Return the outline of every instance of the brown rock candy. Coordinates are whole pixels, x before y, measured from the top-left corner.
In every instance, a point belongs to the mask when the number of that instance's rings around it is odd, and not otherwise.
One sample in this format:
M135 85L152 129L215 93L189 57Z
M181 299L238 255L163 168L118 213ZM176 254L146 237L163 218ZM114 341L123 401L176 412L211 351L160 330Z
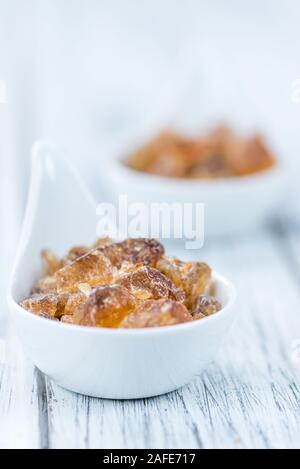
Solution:
M23 308L37 315L45 316L58 317L64 308L64 304L62 303L57 295L49 293L50 294L36 294L22 301L20 304Z
M168 326L186 322L192 321L192 316L183 304L170 300L162 299L156 301L152 300L146 301L140 304L136 309L136 310L124 318L120 325L121 328L138 328L153 327Z
M131 295L127 289L120 285L106 285L94 288L92 292L84 305L80 307L78 313L80 317L79 321L81 325L104 327L118 327L120 323L124 318L127 315L134 310L136 306L136 299Z
M138 264L139 263L155 267L157 262L164 254L164 248L159 242L153 239L139 238L135 239L130 239L117 243L111 244L99 249L99 251L109 258L113 266L120 269L124 263Z
M221 310L222 307L218 300L215 297L202 295L198 298L197 302L196 307L193 313L193 316L198 319L204 317L212 315Z
M47 277L43 277L36 282L32 290L32 294L39 294L56 293L57 289L56 277L52 276L45 276Z
M125 287L139 300L158 299L165 298L174 300L179 302L183 302L185 298L184 292L178 289L171 280L170 280L163 274L156 269L147 266L143 266L135 270L122 276L117 283Z
M42 250L41 255L43 265L45 274L50 277L53 276L54 273L61 268L61 261L49 250Z
M56 272L55 276L57 283L57 288L58 292L77 292L79 284L84 283L91 285L91 286L107 284L111 282L113 277L113 267L109 259L104 255L102 251L95 249L80 257L68 265Z
M200 262L184 262L174 258L164 257L157 262L157 269L167 276L179 289L184 291L186 296L185 303L188 309L193 310L196 304L198 297L204 292L210 281L211 275L211 269L206 263Z

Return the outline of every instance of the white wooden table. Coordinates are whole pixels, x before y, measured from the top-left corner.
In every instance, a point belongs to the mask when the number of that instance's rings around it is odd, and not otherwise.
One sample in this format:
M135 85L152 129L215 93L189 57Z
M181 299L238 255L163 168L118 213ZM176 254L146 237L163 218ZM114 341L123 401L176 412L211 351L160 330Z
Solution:
M23 356L22 349L10 328L0 342L0 447L49 448L285 448L300 447L300 230L285 222L277 222L270 226L245 236L207 242L201 254L217 270L231 278L236 284L239 295L238 303L239 313L238 319L228 338L221 348L217 361L192 383L176 392L161 397L135 401L111 401L85 397L63 390L42 374Z

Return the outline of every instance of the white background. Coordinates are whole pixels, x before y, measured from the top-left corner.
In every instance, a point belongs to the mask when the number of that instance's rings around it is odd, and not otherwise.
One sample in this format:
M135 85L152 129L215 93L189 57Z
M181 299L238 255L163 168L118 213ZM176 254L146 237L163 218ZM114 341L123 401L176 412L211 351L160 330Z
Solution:
M0 79L6 80L7 96L6 104L0 104L0 150L1 284L0 289L1 313L5 312L5 291L26 198L29 169L29 152L33 141L38 138L46 138L63 145L85 175L95 192L100 193L99 180L93 168L105 168L103 162L108 156L109 145L125 133L141 126L145 122L171 117L194 128L215 119L227 118L237 126L261 128L277 144L281 156L291 164L295 181L290 190L290 202L295 204L299 159L300 103L295 105L291 99L292 81L300 77L300 2L296 0L160 0L0 0Z

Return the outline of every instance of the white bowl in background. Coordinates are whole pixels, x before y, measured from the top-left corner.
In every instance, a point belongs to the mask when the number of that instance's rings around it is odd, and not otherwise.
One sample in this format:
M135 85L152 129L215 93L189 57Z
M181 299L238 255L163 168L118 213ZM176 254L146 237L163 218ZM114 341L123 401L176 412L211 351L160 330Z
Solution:
M222 310L214 315L199 321L166 327L129 330L85 327L56 322L39 317L23 309L18 303L27 296L33 284L41 274L40 250L47 247L62 255L70 246L80 243L90 243L95 239L96 205L83 185L78 175L52 146L45 144L36 144L33 151L31 185L20 245L16 258L9 290L9 305L12 317L25 351L34 364L43 372L64 388L83 394L105 398L123 399L140 398L163 394L181 387L202 371L215 358L217 351L233 321L235 314L235 290L231 283L214 272L217 289L217 295L223 306Z
M204 233L206 237L241 233L254 228L271 218L282 203L286 182L287 172L284 164L278 160L274 167L248 176L208 180L175 179L153 175L131 169L124 164L126 156L140 146L145 139L134 139L130 138L112 151L112 155L104 169L100 167L100 176L105 183L111 197L115 200L117 195L126 195L129 203L141 202L148 205L154 202L181 203L204 203L205 217Z

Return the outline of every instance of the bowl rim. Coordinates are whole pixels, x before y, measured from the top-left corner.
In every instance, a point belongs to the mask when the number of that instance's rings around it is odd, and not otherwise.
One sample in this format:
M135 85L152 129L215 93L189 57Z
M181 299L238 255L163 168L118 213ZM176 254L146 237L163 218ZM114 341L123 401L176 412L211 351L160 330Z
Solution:
M129 329L125 328L112 328L89 326L85 326L73 324L63 323L42 317L32 313L20 306L14 298L11 292L9 294L8 301L10 308L17 312L19 314L25 314L28 320L35 322L46 321L49 327L58 328L61 330L72 330L75 332L90 334L107 334L119 336L136 336L162 334L166 334L171 332L176 333L184 330L188 330L199 326L204 323L215 321L228 315L236 301L237 293L233 283L225 277L214 271L212 273L213 278L218 282L223 284L227 290L228 296L227 302L221 310L214 314L198 320L172 325Z
M118 166L119 175L122 170L124 176L131 177L145 183L155 183L171 187L172 188L191 189L199 188L208 189L215 188L216 186L227 189L228 187L231 189L237 187L250 185L276 177L287 177L289 163L281 156L283 149L267 135L263 135L273 156L274 164L268 168L249 174L242 176L235 176L210 179L201 179L177 178L162 176L141 171L131 168L125 164L130 152L134 151L150 139L156 136L162 129L161 125L155 125L144 125L125 135L116 143L112 145L109 151L111 157L106 160L112 171ZM178 129L180 134L182 132Z

